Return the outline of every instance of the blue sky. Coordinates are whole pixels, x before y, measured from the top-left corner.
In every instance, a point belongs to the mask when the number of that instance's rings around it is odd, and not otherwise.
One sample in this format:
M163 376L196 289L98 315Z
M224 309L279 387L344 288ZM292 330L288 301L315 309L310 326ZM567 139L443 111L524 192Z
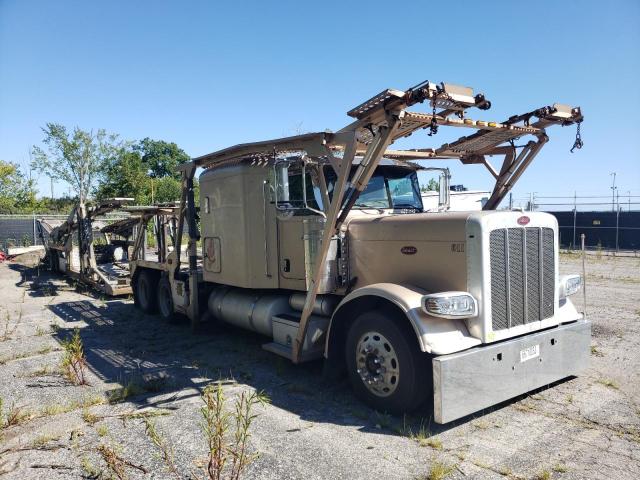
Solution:
M636 0L505 2L362 2L134 1L54 1L0 0L0 159L27 164L29 147L42 141L41 127L48 121L89 129L103 128L132 140L148 137L175 142L193 157L241 142L278 137L302 131L338 129L350 121L344 112L385 88L406 88L426 79L467 85L486 95L494 105L488 112L473 112L472 118L497 120L556 102L580 105L586 118L582 128L585 148L570 155L575 128L549 128L551 140L519 182L514 194L518 199L536 191L538 195L610 194L611 172L617 172L618 192L640 194L639 118L640 114L640 2ZM450 161L454 181L470 188L488 188L491 179L481 166L466 166ZM414 146L437 146L467 133L461 130L443 131L433 138L417 134L410 138ZM39 178L40 194L49 195L49 179ZM56 184L56 197L65 188Z

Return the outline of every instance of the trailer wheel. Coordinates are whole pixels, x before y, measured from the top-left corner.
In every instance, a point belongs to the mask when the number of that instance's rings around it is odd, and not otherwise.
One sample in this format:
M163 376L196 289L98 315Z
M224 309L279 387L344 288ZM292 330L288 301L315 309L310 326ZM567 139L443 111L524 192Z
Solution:
M157 296L157 300L158 310L162 318L170 322L175 321L176 319L176 315L174 311L174 307L171 288L169 280L163 276L158 283Z
M50 249L49 252L49 258L50 268L51 272L55 273L59 273L60 269L59 268L59 260L57 251Z
M356 318L348 333L346 343L346 359L349 378L356 395L374 409L397 414L412 411L424 402L431 391L431 373L430 358L419 350L414 333L409 329L404 329L388 316L396 314L395 312L386 312L368 311Z
M155 291L157 287L157 280L153 274L146 270L142 270L137 276L135 283L135 288L133 289L134 295L134 301L137 306L146 313L155 313L157 309L157 297Z

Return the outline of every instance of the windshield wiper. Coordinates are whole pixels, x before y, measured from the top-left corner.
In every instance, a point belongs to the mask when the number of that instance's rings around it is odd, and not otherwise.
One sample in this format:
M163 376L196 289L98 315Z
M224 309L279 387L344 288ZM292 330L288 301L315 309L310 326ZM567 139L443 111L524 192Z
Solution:
M368 204L356 203L355 202L354 207L366 208L371 209L380 209L389 208L391 207L385 206L373 206Z
M394 204L394 208L412 208L418 210L420 210L420 207L413 204L407 203L396 203L398 204Z

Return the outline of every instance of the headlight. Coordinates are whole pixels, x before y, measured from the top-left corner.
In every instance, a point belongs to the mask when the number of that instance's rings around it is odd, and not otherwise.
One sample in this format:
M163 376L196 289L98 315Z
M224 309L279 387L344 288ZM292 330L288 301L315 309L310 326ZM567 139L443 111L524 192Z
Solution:
M560 298L564 298L573 294L579 291L582 286L582 277L579 275L566 275L560 277Z
M445 318L462 318L473 317L477 315L477 303L474 297L465 292L443 292L439 293L426 295L422 297L422 308L427 314L438 317Z

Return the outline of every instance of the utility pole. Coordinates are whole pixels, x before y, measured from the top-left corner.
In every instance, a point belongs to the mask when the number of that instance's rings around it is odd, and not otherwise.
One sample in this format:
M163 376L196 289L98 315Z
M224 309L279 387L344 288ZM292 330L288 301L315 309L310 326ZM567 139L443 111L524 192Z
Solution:
M612 175L613 179L611 188L612 192L612 211L615 211L615 194L617 187L615 186L616 176L616 172L613 172L609 175Z
M512 192L510 192L509 195L509 210L513 210L513 201Z
M628 210L630 213L631 209L631 191L626 192L628 193Z

